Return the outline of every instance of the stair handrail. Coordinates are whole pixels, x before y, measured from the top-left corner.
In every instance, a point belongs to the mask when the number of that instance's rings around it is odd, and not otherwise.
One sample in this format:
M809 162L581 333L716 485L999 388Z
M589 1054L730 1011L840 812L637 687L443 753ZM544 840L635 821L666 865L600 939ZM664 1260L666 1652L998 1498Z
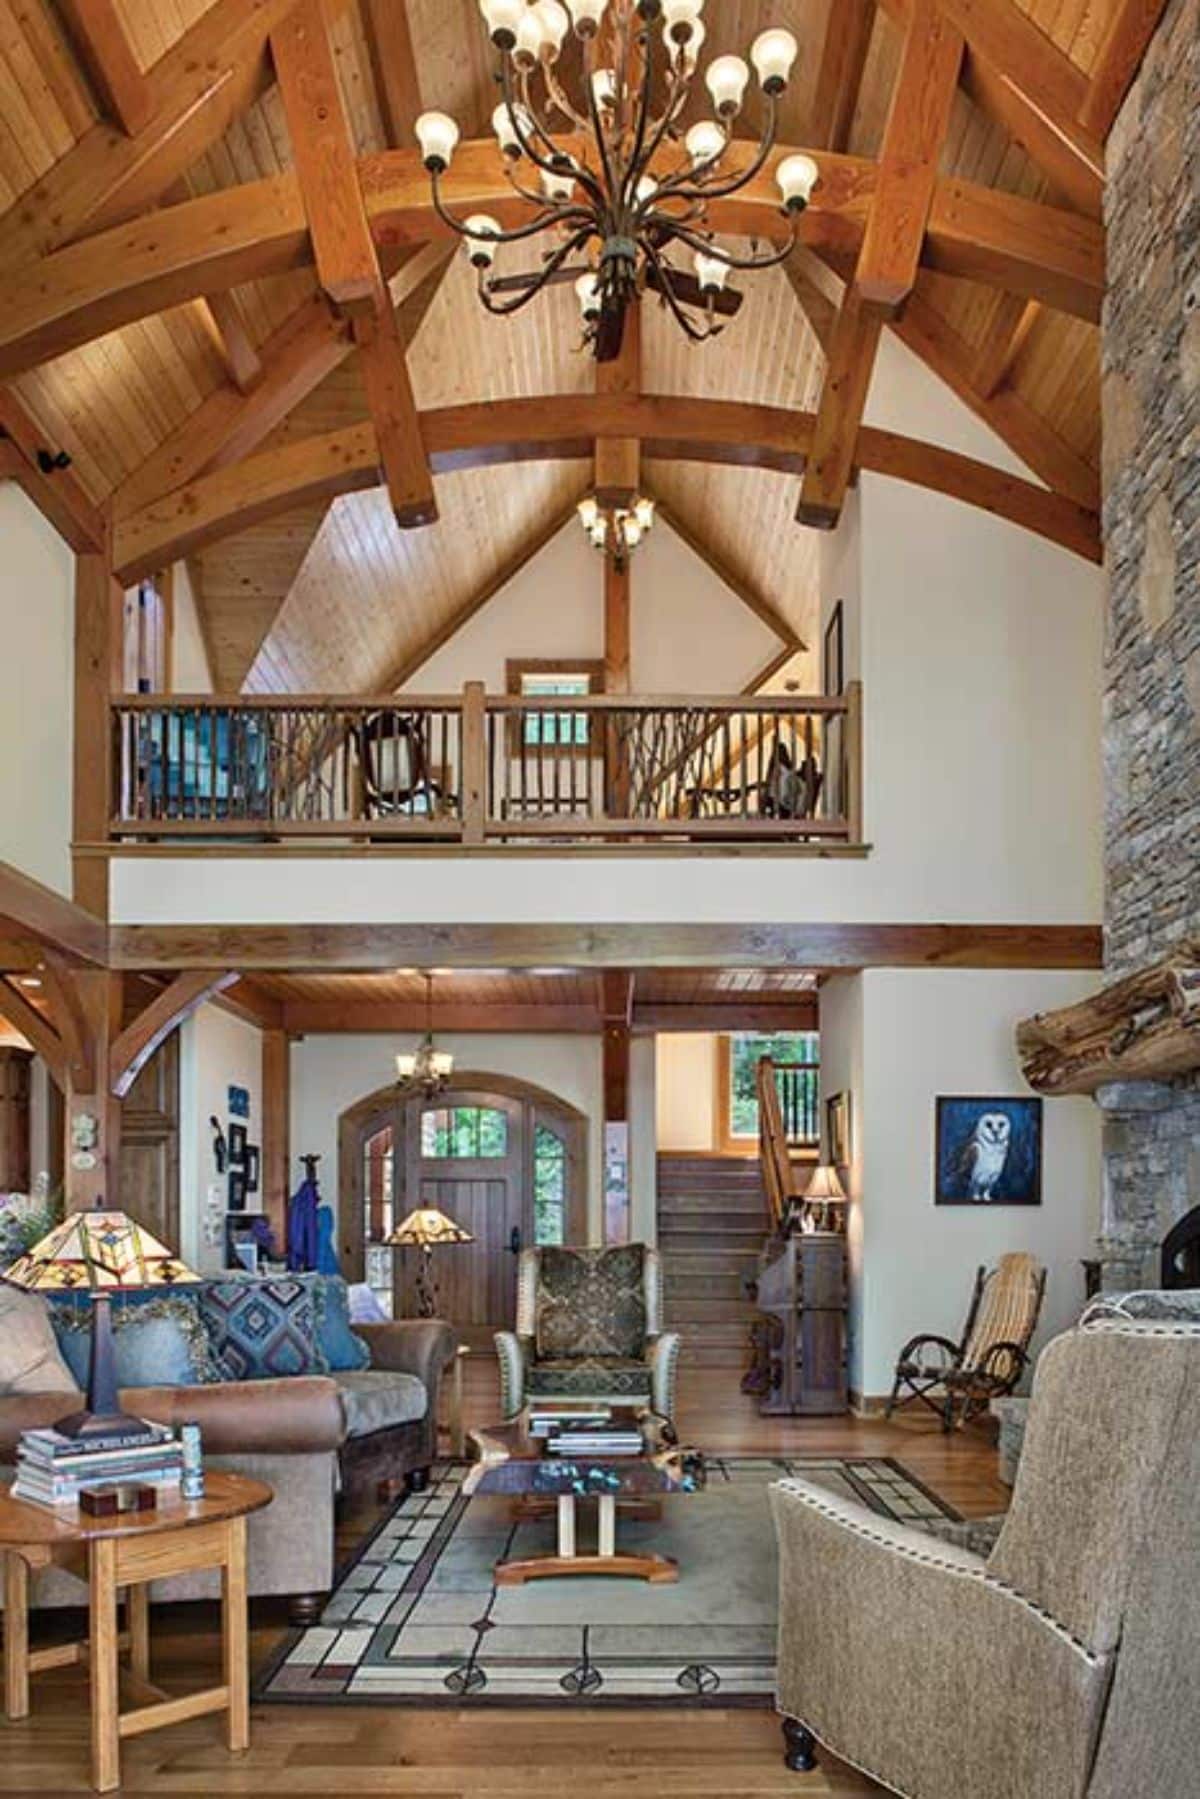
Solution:
M799 1197L795 1185L795 1176L784 1125L774 1060L769 1056L762 1056L757 1063L756 1073L759 1125L759 1149L762 1178L775 1233L784 1234L792 1201Z

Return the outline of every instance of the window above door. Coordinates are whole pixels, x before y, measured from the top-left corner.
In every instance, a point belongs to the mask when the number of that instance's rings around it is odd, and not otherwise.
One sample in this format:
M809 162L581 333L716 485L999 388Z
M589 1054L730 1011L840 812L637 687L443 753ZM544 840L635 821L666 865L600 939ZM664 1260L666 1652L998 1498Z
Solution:
M421 1116L421 1155L425 1160L457 1160L504 1159L509 1153L508 1115L504 1110L478 1105L430 1107Z

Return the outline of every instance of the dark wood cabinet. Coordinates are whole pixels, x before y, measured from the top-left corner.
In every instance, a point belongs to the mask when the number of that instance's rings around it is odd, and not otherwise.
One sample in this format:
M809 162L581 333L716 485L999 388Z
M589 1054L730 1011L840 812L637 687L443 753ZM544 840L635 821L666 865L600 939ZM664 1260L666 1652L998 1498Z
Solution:
M762 1253L756 1300L759 1316L752 1333L754 1363L744 1385L758 1395L763 1414L824 1415L843 1413L848 1409L847 1352L847 1318L848 1302L846 1240L840 1233L823 1232L771 1239Z

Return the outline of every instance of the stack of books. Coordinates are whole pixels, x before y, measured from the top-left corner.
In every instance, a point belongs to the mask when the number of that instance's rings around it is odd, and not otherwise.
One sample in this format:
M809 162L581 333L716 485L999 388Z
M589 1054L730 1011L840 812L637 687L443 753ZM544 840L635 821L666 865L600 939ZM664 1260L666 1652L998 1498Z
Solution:
M618 1427L584 1427L560 1430L548 1439L547 1448L550 1454L584 1458L589 1457L623 1457L641 1455L645 1442L639 1429Z
M564 1429L574 1429L607 1427L611 1420L611 1408L575 1409L566 1407L531 1408L528 1425L529 1434L534 1437L549 1437Z
M155 1486L161 1493L179 1489L182 1472L182 1448L168 1428L154 1425L150 1434L116 1434L84 1443L50 1428L25 1431L19 1444L17 1474L11 1490L12 1496L52 1508L76 1506L82 1489L111 1484L130 1483Z

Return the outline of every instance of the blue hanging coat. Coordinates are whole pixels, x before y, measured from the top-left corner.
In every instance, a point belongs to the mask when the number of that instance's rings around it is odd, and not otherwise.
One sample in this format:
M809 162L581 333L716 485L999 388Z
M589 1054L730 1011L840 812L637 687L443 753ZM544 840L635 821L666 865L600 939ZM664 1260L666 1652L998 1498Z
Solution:
M318 1231L319 1190L315 1181L306 1179L289 1201L287 1228L287 1265L290 1272L311 1272L318 1267L319 1238Z

